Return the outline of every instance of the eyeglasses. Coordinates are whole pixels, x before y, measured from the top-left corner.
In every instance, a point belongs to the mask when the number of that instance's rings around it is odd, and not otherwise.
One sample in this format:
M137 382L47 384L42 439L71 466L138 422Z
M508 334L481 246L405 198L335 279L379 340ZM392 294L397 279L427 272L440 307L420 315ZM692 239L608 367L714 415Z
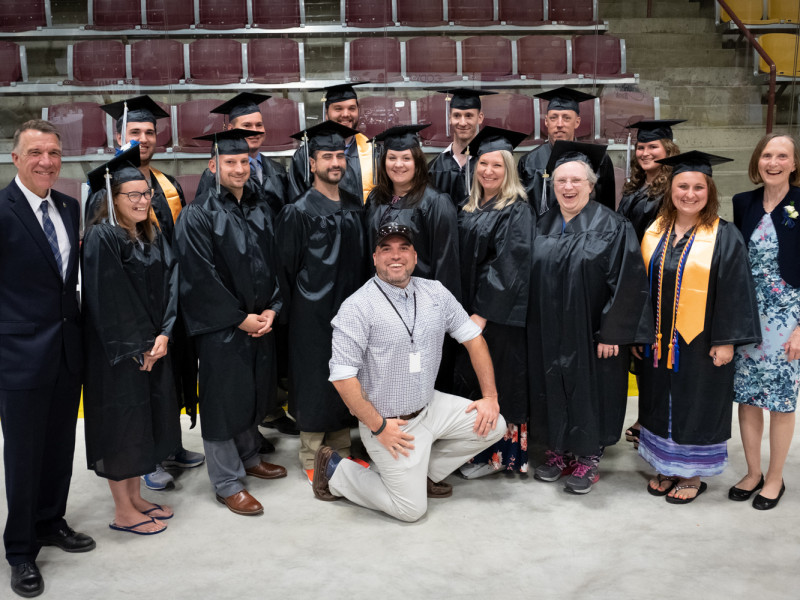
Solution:
M135 191L131 192L118 192L119 195L127 196L130 202L135 203L139 201L143 198L148 201L152 199L153 193L153 189L149 189L144 192Z
M585 178L573 178L565 179L559 178L554 180L554 186L561 188L565 187L569 183L573 187L579 187L589 180Z

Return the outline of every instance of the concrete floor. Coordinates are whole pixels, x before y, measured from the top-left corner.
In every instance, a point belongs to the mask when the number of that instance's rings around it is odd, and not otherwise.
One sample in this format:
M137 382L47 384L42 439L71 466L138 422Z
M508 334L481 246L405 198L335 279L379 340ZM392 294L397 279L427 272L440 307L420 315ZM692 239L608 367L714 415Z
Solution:
M797 599L800 586L800 438L797 434L785 473L788 490L777 509L763 513L727 499L727 490L745 471L737 423L729 446L730 466L722 475L708 480L709 490L692 505L674 506L645 492L649 467L625 441L607 450L601 465L601 480L587 497L567 495L560 484L544 484L528 476L501 474L470 482L452 475L453 498L431 502L426 518L408 525L344 501L325 503L315 499L297 461L298 439L264 430L278 448L268 459L289 467L289 477L275 481L251 480L249 490L266 506L264 517L238 517L216 502L204 467L180 473L175 491L145 493L150 500L173 505L176 514L165 533L148 538L112 531L113 507L107 483L84 468L83 425L80 421L68 523L97 539L97 549L87 554L68 554L54 548L44 548L37 560L46 582L45 598L77 600L159 597L171 599L323 598L327 599L508 598L728 598ZM199 427L190 431L184 422L184 446L202 451ZM4 580L0 585L0 598L15 597ZM629 400L628 417L635 413L635 399ZM0 522L5 522L5 503L0 508Z

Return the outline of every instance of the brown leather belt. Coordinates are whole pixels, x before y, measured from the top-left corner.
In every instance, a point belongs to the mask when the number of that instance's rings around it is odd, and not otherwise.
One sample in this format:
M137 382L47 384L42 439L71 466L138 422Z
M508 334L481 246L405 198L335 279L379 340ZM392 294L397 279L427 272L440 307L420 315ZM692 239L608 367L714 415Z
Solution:
M396 419L405 420L407 421L412 419L419 415L425 407L422 408L412 413L395 417L390 417Z

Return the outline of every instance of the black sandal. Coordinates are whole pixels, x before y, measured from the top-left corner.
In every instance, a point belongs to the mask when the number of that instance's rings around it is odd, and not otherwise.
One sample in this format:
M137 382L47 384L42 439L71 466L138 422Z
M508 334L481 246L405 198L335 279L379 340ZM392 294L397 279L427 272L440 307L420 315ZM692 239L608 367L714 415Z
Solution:
M632 442L635 449L638 449L639 443L640 429L636 427L632 426L625 430L625 437L627 442Z

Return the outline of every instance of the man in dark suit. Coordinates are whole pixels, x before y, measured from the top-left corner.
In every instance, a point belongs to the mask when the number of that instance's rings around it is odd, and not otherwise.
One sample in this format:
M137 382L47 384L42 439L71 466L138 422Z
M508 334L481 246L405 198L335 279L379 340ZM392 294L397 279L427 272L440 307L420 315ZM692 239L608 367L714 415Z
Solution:
M4 540L7 560L11 566L11 590L25 598L40 595L45 586L35 562L41 545L55 545L68 552L85 552L96 547L92 537L73 531L64 520L72 470L77 414L80 396L82 359L80 315L77 297L79 209L77 200L51 189L59 174L61 165L61 142L57 130L47 121L29 120L15 132L12 156L18 175L0 194L0 418L4 439L5 485L8 509Z

